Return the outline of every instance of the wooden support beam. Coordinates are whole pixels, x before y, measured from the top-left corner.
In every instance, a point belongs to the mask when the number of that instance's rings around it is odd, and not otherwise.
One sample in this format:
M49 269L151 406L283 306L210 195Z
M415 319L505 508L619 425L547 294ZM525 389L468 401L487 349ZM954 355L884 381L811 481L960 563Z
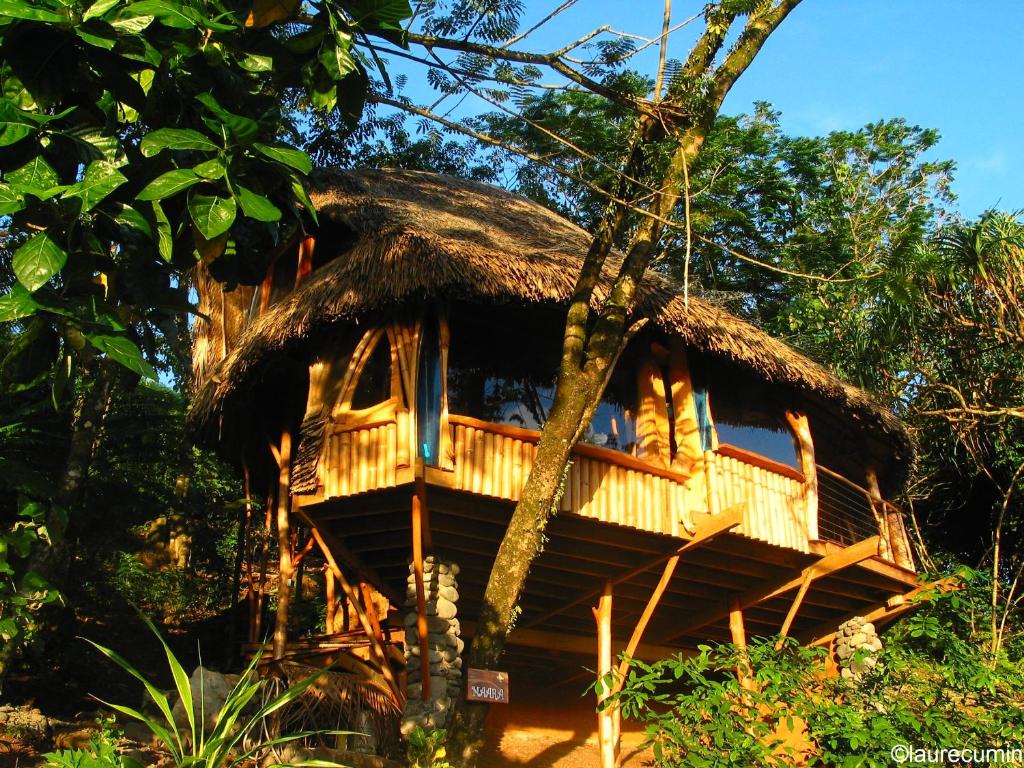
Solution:
M429 702L431 695L431 684L428 633L428 621L426 609L424 574L424 526L425 488L422 478L417 478L412 499L412 517L411 521L413 564L417 609L417 634L420 653L421 687L422 701Z
M590 636L543 630L514 628L506 640L506 645L581 655L593 658L594 648L594 638ZM651 661L662 659L681 653L685 656L695 655L694 651L673 646L644 643L640 643L636 649L635 658ZM472 638L476 631L476 623L471 621L461 621L462 638L467 639ZM612 644L613 656L621 652L625 647L625 643L613 639Z
M329 567L325 567L324 571L325 585L326 615L325 613L325 634L332 634L337 631L335 617L337 602L334 573Z
M814 579L809 573L801 584L797 594L787 614L780 631L780 638L776 645L776 650L781 650L783 644L783 639L787 636L798 611Z
M905 593L894 595L884 602L866 608L862 611L844 616L836 620L822 624L806 634L807 644L813 646L829 646L837 634L837 627L855 617L861 617L870 622L878 624L889 622L909 611L915 609L927 600L927 596L935 592L946 592L961 588L959 580L954 577L947 577L918 587Z
M671 579L681 556L677 554L669 558L665 565L661 578L655 588L636 626L624 652L624 656L619 665L615 691L621 690L622 685L629 668L631 659L640 643L643 634Z
M294 571L291 552L290 513L291 446L292 439L290 431L284 430L281 436L280 448L271 444L271 449L279 470L276 499L276 514L279 560L277 606L273 639L273 659L278 660L283 658L287 641L287 628L292 589L291 581Z
M597 673L599 682L607 682L607 677L612 673L612 649L611 620L613 593L612 581L605 582L601 590L598 605L593 611L597 627ZM598 733L601 768L616 768L618 753L614 730L614 716L613 707L602 706L613 690L612 685L597 685L598 722Z
M339 567L320 530L313 524L311 531L327 562L336 579L356 612L361 625L369 640L372 652L376 657L382 673L388 684L397 705L401 708L403 697L400 688L389 663L386 651L375 633L366 612L363 608L358 594Z
M613 585L626 581L692 549L702 545L740 525L742 521L742 507L738 505L718 515L708 517L699 524L693 537L675 550L661 555L611 580ZM588 592L548 612L524 625L524 628L533 627L570 608L593 599L601 593L601 588Z
M306 510L299 508L294 511L295 516L312 530L316 530L320 541L324 541L324 545L329 547L334 557L341 560L359 580L368 582L388 598L391 603L397 606L401 606L404 600L404 595L396 590L380 576L378 572L364 563L360 557L356 554L339 538L333 534L319 522L318 518L312 517Z
M738 597L734 596L730 599L729 610L729 625L731 641L741 653L742 657L737 668L737 675L741 686L746 690L750 690L753 684L753 676L751 667L746 658L746 650L747 646L745 625L742 606Z
M806 414L786 411L786 418L793 432L796 436L799 447L801 470L804 477L804 506L806 530L808 540L818 540L818 482L813 441L808 419Z
M878 555L881 541L878 535L826 556L816 562L809 565L794 575L754 588L738 597L741 608L749 607L778 596L798 587L810 576L812 580L832 574L864 560ZM666 638L665 642L671 642L707 625L717 622L729 614L729 605L723 606L701 612L694 616L680 629L676 630L670 638Z

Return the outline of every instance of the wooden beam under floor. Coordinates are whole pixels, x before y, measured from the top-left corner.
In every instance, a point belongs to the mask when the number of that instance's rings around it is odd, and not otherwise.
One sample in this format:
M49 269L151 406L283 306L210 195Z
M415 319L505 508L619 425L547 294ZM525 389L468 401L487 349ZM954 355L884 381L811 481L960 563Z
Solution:
M506 641L508 645L535 648L581 655L593 658L595 643L593 636L587 636L533 629L523 629L515 628ZM635 657L645 660L653 661L665 658L681 653L686 656L696 655L696 651L671 646L648 643L641 643L637 647ZM471 637L475 634L476 624L471 621L461 621L461 627L463 638ZM626 647L623 641L612 640L613 656L619 653Z
M801 586L809 576L813 579L822 577L836 572L879 554L881 541L880 536L874 536L823 558L799 571L777 581L756 587L738 596L739 608L746 608L776 597ZM726 617L730 610L729 603L716 607L692 616L686 624L662 642L670 643L709 624L714 623Z
M742 522L742 506L736 506L702 522L692 538L673 551L659 556L610 580L613 585L626 581L692 549L696 548L718 536L738 527ZM590 600L601 594L601 588L588 592L541 616L530 621L524 628L535 626L571 607Z

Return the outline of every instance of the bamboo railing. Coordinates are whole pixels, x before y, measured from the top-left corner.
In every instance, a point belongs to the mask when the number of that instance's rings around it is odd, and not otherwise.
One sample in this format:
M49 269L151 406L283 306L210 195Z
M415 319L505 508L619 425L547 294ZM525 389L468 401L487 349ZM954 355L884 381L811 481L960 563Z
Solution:
M642 530L685 538L699 518L738 506L743 510L743 521L737 533L781 547L807 553L821 522L821 538L847 546L850 542L833 531L829 483L823 489L826 518L819 520L819 508L800 471L727 444L704 454L703 477L694 478L616 451L581 444L574 448L559 509L564 512ZM516 502L534 461L539 432L457 415L449 416L452 439L450 470L443 470L446 485L453 489ZM329 429L319 469L324 498L343 497L397 485L408 469L409 440L398 416L356 426L332 425ZM865 506L870 511L870 493L842 478L844 483L868 496ZM892 524L882 529L888 541L896 534ZM867 534L858 528L848 538L858 540ZM826 481L833 481L831 469L820 468ZM893 559L888 545L886 558ZM889 504L875 498L875 504Z

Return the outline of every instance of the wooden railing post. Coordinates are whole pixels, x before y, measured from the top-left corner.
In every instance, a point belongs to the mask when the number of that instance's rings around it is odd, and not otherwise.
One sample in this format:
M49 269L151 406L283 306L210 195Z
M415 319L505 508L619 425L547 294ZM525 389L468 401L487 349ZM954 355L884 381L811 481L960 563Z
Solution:
M819 539L818 522L818 485L814 447L808 419L805 414L786 411L786 418L796 437L799 447L801 471L804 477L804 507L807 536L809 541Z

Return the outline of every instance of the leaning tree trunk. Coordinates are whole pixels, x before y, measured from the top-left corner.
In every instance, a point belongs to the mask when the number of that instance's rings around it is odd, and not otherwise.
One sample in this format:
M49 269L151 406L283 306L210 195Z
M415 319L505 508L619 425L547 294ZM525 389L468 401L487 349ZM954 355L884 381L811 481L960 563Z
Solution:
M671 215L688 184L689 169L700 151L728 91L778 25L801 0L781 0L758 12L751 13L736 43L702 90L700 84L709 74L737 12L723 11L718 24L709 24L671 88L660 119L639 118L636 141L624 166L618 193L603 218L583 264L568 311L554 405L542 431L535 460L492 566L468 659L469 667L493 668L499 663L532 562L541 551L546 525L557 507L570 454L596 409L613 368L632 331L630 324L638 287L661 238L665 219ZM612 246L624 227L626 209L620 201L636 199L640 191L633 180L644 178L646 146L664 137L663 128L668 128L678 140L664 177L653 194L609 293L594 319L590 304ZM457 707L447 741L448 753L455 766L473 768L482 745L484 724L489 705L462 700ZM678 118L679 107L692 105L695 96L703 103L686 118Z

